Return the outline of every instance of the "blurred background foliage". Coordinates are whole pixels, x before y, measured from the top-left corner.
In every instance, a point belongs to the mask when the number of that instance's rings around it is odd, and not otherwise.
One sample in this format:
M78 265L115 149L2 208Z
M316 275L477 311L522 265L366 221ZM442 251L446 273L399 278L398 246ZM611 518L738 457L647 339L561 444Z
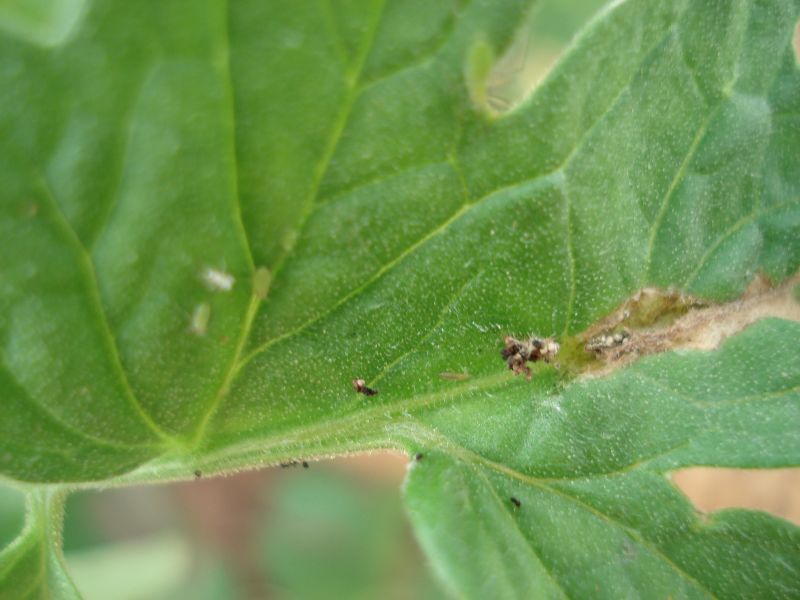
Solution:
M239 600L262 599L299 600L347 599L428 600L447 597L437 584L409 529L398 488L406 470L406 456L388 453L309 463L308 470L299 465L161 486L148 486L79 492L69 498L66 510L63 551L71 574L86 600ZM675 478L700 509L713 510L729 505L761 508L800 523L800 469L781 469L762 471L700 468L684 470ZM0 545L11 541L23 526L24 507L22 494L12 488L0 485Z
M146 487L75 494L68 504L65 528L65 557L76 583L88 600L280 598L284 599L361 598L441 598L414 542L404 516L397 487L406 459L388 454L373 461L358 459L274 469L222 478L155 487Z

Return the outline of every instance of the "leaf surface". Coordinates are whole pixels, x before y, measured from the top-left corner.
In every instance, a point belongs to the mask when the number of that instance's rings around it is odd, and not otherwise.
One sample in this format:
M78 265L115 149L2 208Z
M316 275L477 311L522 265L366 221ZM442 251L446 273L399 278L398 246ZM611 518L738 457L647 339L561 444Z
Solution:
M738 572L754 585L791 585L780 565L800 568L786 548L796 541L796 529L752 513L723 513L704 525L662 476L676 466L699 464L763 467L797 464L797 331L788 321L757 324L713 354L654 357L601 381L573 381L575 355L564 354L563 370L541 369L530 383L510 375L497 355L504 335L536 331L575 346L576 336L643 286L673 287L715 302L737 298L759 270L777 283L797 271L800 253L800 75L791 42L800 7L794 0L615 2L591 23L535 94L510 113L494 118L472 102L475 48L504 52L527 11L527 2L321 2L88 3L80 12L53 0L70 22L0 14L0 182L0 394L0 472L12 480L88 485L104 481L152 481L247 468L288 459L382 447L423 448L428 456L409 479L408 498L418 530L445 579L464 594L557 595L626 594L652 584L674 595L728 594ZM352 391L357 377L380 392L370 398ZM703 560L719 564L720 579L702 578ZM757 363L748 345L764 341L766 362ZM729 530L757 541L734 546ZM489 563L497 577L473 579ZM512 495L523 503L515 513L505 500ZM749 575L768 562L763 579ZM767 394L766 402L740 401Z
M502 404L479 398L425 415L426 428L413 434L423 458L414 465L405 490L410 512L424 546L453 588L474 597L526 597L526 590L538 590L539 597L621 597L630 596L704 598L791 596L797 592L799 530L793 525L761 513L730 509L700 516L668 479L668 471L689 465L777 467L797 464L800 458L797 424L800 419L800 364L797 360L800 325L771 319L755 325L711 353L686 352L649 357L607 379L587 380L541 399L521 387L505 394Z

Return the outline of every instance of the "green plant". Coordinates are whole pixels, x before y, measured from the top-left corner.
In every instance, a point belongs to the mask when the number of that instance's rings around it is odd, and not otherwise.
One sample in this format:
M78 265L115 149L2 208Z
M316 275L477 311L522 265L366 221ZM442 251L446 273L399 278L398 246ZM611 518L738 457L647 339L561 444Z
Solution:
M786 318L798 313L792 278L800 261L800 74L792 40L800 9L797 0L629 0L612 4L587 27L532 97L503 115L490 100L491 65L509 45L529 6L522 0L455 2L119 2L80 0L7 1L0 5L0 391L0 472L29 495L28 521L20 537L0 554L0 598L78 597L60 560L60 521L64 495L74 488L172 480L387 446L418 455L403 491L417 535L447 587L467 597L797 597L799 529L765 514L737 509L700 516L664 475L687 464L775 468L800 462L799 326ZM556 364L536 364L531 381L512 375L499 356L505 334L554 334L562 346ZM633 340L593 355L582 349L590 334L625 327ZM368 397L352 390L357 377L380 393ZM647 285L675 293L632 296Z

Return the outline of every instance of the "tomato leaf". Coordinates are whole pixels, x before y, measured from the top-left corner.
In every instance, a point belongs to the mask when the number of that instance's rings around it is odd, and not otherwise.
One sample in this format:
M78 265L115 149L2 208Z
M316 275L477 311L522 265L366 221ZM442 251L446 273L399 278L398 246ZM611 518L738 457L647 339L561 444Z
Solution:
M0 240L0 395L0 473L14 481L70 487L160 481L363 449L397 447L425 455L408 480L407 499L420 537L445 581L465 596L617 596L658 589L674 596L795 594L797 528L760 514L730 511L701 519L663 477L672 468L696 464L767 467L798 464L796 326L783 319L756 324L711 353L663 354L594 380L580 375L594 358L581 350L581 334L643 286L671 288L708 304L733 300L760 273L776 285L797 271L800 253L800 79L791 39L800 10L795 0L615 2L593 20L530 98L503 115L489 111L489 63L508 48L528 9L525 1L307 3L117 3L52 0L31 13L18 1L0 11ZM558 367L536 368L532 382L512 376L499 356L505 335L554 335L563 346ZM27 532L0 557L0 571L27 590L29 577L7 567L24 545L51 565L59 553L39 535L45 523L32 510ZM351 383L360 378L376 395L360 394Z

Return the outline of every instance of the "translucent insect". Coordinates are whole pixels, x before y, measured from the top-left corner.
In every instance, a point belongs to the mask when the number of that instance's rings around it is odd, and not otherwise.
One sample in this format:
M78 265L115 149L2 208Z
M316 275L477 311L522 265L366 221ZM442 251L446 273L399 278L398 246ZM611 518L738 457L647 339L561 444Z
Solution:
M253 276L253 292L256 297L262 300L266 298L270 286L272 275L268 268L263 267L259 267L255 272Z
M210 317L211 311L210 305L207 303L201 303L196 306L193 311L189 328L189 331L193 334L200 336L205 335Z
M233 275L224 271L208 267L202 271L202 279L210 289L218 291L230 291L233 287L235 283L235 279Z
M453 372L440 372L439 375L441 379L449 381L464 381L468 380L471 376L467 373Z

